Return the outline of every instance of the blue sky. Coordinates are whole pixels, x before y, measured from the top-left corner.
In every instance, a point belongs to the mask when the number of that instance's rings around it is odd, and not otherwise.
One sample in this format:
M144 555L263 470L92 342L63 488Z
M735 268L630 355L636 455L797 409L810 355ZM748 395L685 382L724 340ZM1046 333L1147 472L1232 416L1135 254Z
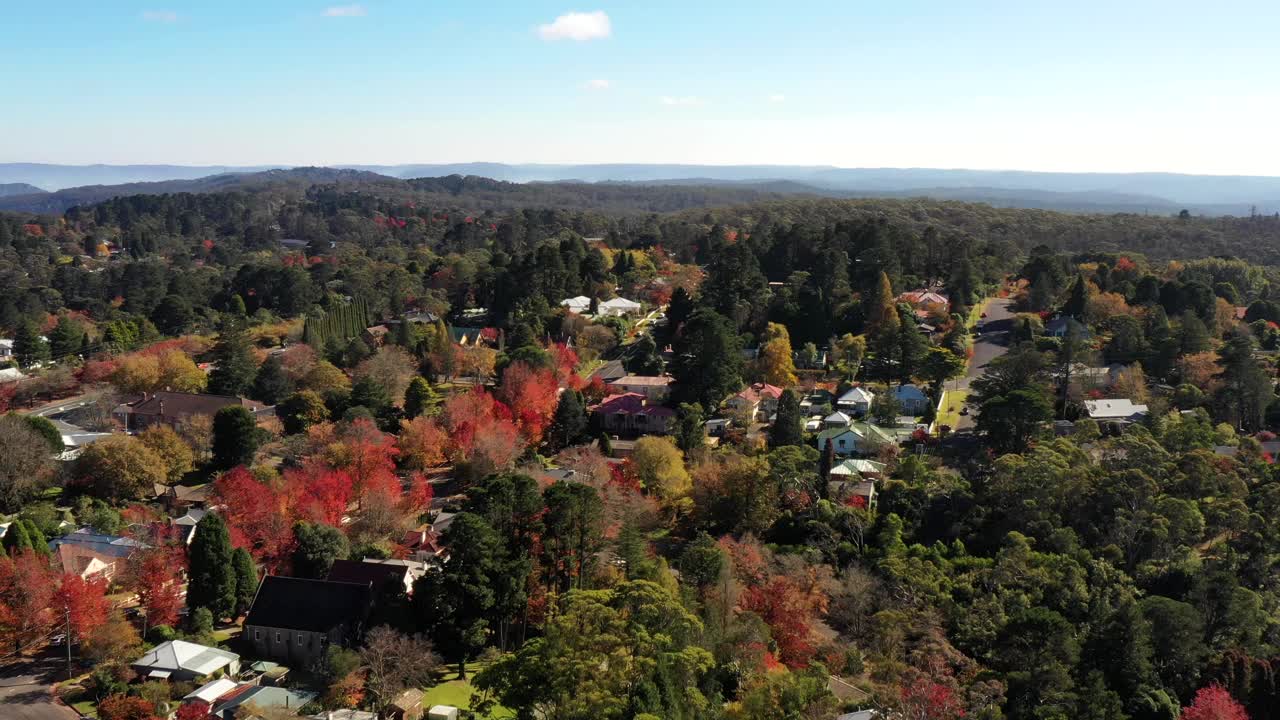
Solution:
M452 162L639 162L825 164L852 167L952 167L1087 171L1159 170L1213 173L1280 174L1280 44L1274 41L1280 6L1275 0L1073 0L936 0L653 1L580 5L538 0L467 2L444 0L220 0L214 1L48 0L6 4L0 53L0 161L215 164L302 164Z

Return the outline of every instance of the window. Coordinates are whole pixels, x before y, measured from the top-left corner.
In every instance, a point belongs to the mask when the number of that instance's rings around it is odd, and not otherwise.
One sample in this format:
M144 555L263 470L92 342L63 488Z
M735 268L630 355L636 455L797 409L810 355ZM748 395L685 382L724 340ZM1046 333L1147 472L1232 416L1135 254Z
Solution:
M297 643L300 647L304 645L304 638L303 634L299 633L297 636Z
M260 641L261 639L261 630L255 629L254 632L254 640L256 641Z
M282 634L279 630L275 634L275 640L278 644L282 642Z

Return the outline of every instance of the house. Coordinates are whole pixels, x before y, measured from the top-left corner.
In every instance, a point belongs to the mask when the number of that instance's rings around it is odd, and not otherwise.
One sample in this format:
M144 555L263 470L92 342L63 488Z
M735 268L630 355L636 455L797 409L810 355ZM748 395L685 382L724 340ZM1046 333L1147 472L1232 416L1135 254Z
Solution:
M0 360L10 360L13 356L14 340L9 338L0 338Z
M882 477L885 469L884 463L863 459L847 459L832 467L829 473L829 480L836 481L846 481L852 479L874 479Z
M379 324L365 329L361 334L362 340L371 348L377 348L382 346L385 342L390 330L386 324Z
M376 714L372 712L345 708L334 710L328 710L312 715L306 717L310 720L378 720Z
M413 583L434 567L438 567L444 560L438 560L434 563L421 560L389 558L365 558L361 561L368 564L388 565L402 567L407 571L407 591L412 592Z
M339 559L334 561L326 579L332 581L369 585L373 592L374 598L385 597L387 593L402 591L406 594L412 593L413 577L409 567L402 565L394 565Z
M215 705L218 700L239 687L241 683L226 677L221 677L206 683L182 698L184 703L195 702L202 702L210 706Z
M293 238L282 238L277 241L283 247L296 250L301 249L305 249L310 245L308 240Z
M637 393L624 393L608 396L591 408L592 415L601 428L610 433L635 434L669 434L676 415L675 410L659 405L651 404L645 396Z
M598 378L607 385L620 378L625 377L627 373L621 360L617 359L606 363L592 373L591 380Z
M171 518L170 522L177 530L179 540L185 545L189 545L194 534L195 527L204 517L208 512L201 508L189 508L182 516L175 518Z
M50 547L58 557L63 571L76 574L83 578L100 577L109 580L122 568L123 562L136 550L148 547L145 543L126 537L101 534L87 527L50 541Z
M641 304L628 299L618 297L598 304L597 309L597 314L604 317L614 316L618 317L627 316L632 316L640 314L642 310Z
M1148 406L1144 404L1136 404L1128 399L1104 399L1102 400L1087 400L1084 404L1089 418L1101 422L1118 422L1125 423L1138 422L1148 414Z
M238 712L242 707L250 705L262 710L276 709L296 710L301 708L317 698L318 694L314 692L270 686L258 686L247 684L240 684L236 689L222 696L211 708L210 714L222 720L237 720L245 714Z
M874 401L875 394L862 387L855 387L846 392L837 399L836 404L838 409L860 416L867 414L870 410L871 405Z
M822 429L823 421L823 417L820 415L813 415L805 421L804 428L806 432L817 432Z
M180 640L173 640L159 644L130 665L140 677L164 679L175 681L190 681L201 680L210 676L237 675L240 669L240 656L229 651Z
M212 483L196 486L172 485L155 485L154 492L157 500L164 505L171 514L193 508L204 508L208 503L212 490Z
M429 311L409 311L403 314L403 321L412 324L433 324L439 321L439 316Z
M898 297L898 301L907 303L917 308L923 306L940 306L944 312L949 306L949 297L943 294L925 289L902 292Z
M726 418L715 418L705 421L704 425L706 432L709 437L722 437L730 427L731 421Z
M763 383L755 383L736 394L726 401L726 405L736 412L747 414L754 420L766 419L775 413L783 388Z
M407 559L403 562L411 562L420 563L424 569L428 567L438 567L448 559L448 551L440 544L440 535L443 531L443 527L437 531L435 524L421 526L407 532L400 544L408 552ZM366 558L365 562L393 562L393 560L377 560ZM441 515L453 515L441 512Z
M424 694L421 690L414 688L405 690L392 701L387 715L393 720L420 720L423 716L423 708Z
M1064 338L1073 332L1077 333L1077 338L1086 339L1090 337L1090 332L1085 326L1073 318L1060 316L1046 323L1044 335L1057 338Z
M372 594L370 585L269 575L262 581L244 623L242 637L253 649L256 655L299 667L309 667L323 656L330 645L351 646L358 642L372 604Z
M627 375L610 382L607 386L610 393L618 394L633 393L643 395L649 402L664 403L670 394L670 387L675 379L665 376L649 376Z
M866 508L872 507L875 503L876 497L875 483L870 480L838 480L828 482L828 494L833 500L843 504L848 504Z
M591 298L584 296L576 296L578 297L568 298L560 302L560 306L566 308L568 312L575 314L582 314L588 312L592 301Z
M861 455L873 454L886 444L895 444L894 438L879 427L868 423L851 423L848 427L827 428L818 434L818 450L824 453L828 443L832 443L836 456Z
M223 408L237 405L245 407L256 417L273 415L273 408L254 401L232 396L163 391L152 394L144 394L141 399L117 406L111 415L124 424L126 432L135 432L157 424L175 426L192 417L202 415L211 417Z
M927 413L931 402L929 396L920 388L913 384L905 384L894 387L893 394L903 412L912 416L918 416Z
M822 426L828 428L840 428L847 427L853 420L851 416L838 410L822 419Z
M427 720L458 720L459 716L459 710L457 707L444 705L435 705L428 710Z

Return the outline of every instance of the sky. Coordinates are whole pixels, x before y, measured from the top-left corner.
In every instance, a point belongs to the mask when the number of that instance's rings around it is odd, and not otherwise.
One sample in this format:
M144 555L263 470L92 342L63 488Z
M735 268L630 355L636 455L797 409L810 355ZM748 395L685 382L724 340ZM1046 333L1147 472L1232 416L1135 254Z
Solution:
M48 0L0 5L0 162L305 165L473 162L769 164L1280 175L1280 44L1274 40L1280 9L1276 0L971 0L734 0L654 0L581 4L535 0L318 0Z

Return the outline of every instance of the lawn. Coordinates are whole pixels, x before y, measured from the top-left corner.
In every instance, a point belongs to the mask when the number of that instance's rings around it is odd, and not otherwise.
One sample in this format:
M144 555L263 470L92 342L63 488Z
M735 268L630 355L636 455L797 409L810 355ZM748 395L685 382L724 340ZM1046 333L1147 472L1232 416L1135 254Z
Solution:
M472 691L470 682L458 679L456 665L450 664L442 675L439 683L426 690L423 701L424 710L436 705L448 705L464 710L469 710ZM488 715L489 720L503 720L514 717L514 713L505 707L498 706ZM481 663L473 663L467 666L468 679L485 666Z
M936 426L947 425L953 430L958 427L960 420L959 412L964 405L969 395L969 390L945 390L936 421Z

